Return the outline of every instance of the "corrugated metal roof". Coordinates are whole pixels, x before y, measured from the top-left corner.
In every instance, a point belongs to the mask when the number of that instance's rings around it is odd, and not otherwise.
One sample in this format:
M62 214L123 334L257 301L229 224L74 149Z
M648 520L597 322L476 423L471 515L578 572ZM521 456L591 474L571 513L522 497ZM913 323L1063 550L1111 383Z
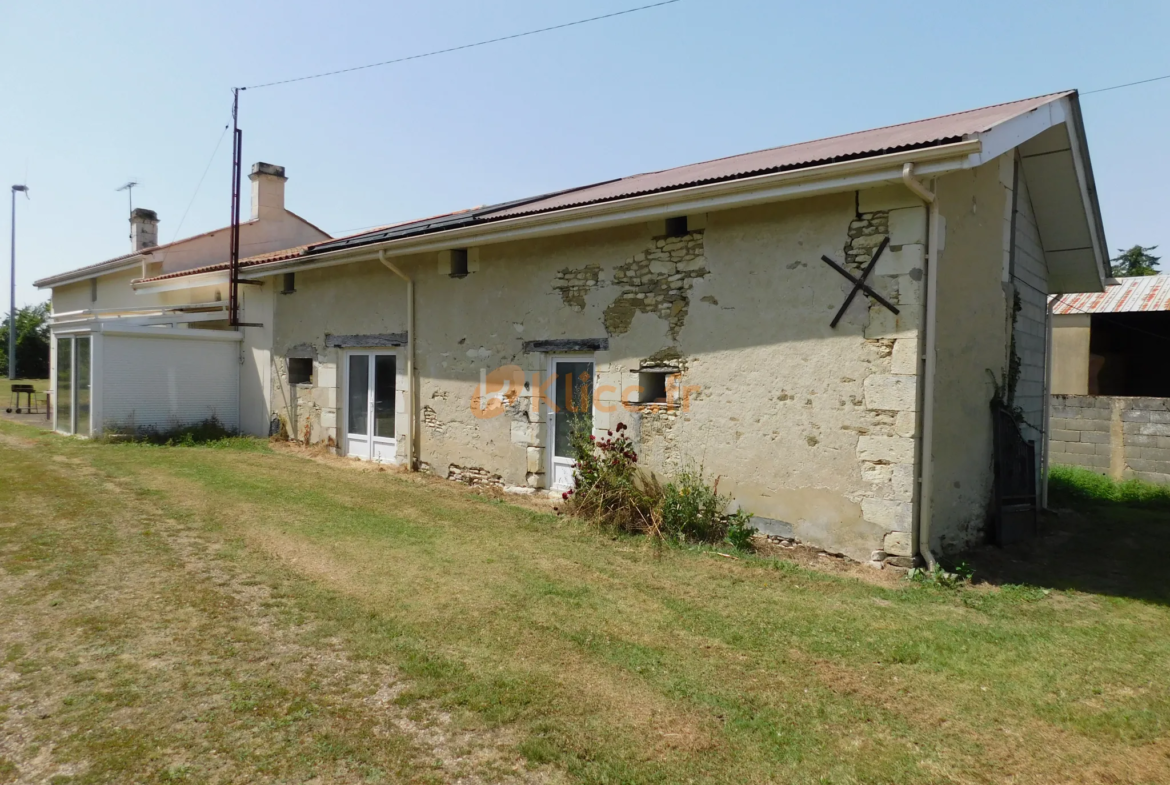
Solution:
M394 224L344 237L312 244L296 251L307 256L419 235L432 234L467 226L536 213L547 212L693 186L803 168L903 151L937 146L964 140L1072 94L1066 91L943 116L718 159L676 168L626 177L492 205ZM224 264L147 279L154 280L227 268ZM241 261L242 267L263 263L255 258Z
M1063 295L1053 303L1052 310L1054 314L1076 314L1080 313L1099 314L1109 313L1170 311L1170 274L1118 279L1118 285L1108 286L1104 292Z
M873 156L961 141L970 135L985 132L999 124L1071 94L1062 92L923 120L769 149L666 170L628 177L492 213L493 218L521 215L714 182Z
M322 253L524 215L557 210L727 180L731 180L920 148L932 147L963 140L1072 94L1066 91L937 117L723 158L661 171L641 174L422 220L408 222L313 246L309 253Z

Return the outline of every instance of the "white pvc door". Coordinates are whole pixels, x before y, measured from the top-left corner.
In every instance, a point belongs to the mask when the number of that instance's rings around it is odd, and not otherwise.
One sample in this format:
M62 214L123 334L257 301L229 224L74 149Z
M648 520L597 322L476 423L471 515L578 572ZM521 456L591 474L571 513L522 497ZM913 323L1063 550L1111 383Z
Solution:
M550 411L548 417L550 440L550 476L552 489L564 490L573 487L573 458L571 444L571 436L575 427L586 427L591 431L593 424L593 395L594 363L591 358L579 356L552 358L550 371L555 377L555 411Z
M369 352L349 352L346 357L346 397L345 402L346 454L353 457L389 463L396 461L396 436L395 425L397 358L393 352Z

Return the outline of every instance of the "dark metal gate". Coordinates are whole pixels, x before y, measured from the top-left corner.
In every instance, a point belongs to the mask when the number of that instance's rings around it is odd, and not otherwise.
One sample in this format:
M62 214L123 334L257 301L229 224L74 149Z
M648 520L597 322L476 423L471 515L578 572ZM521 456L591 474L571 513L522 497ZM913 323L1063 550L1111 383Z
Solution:
M992 527L992 539L995 544L1002 546L1034 537L1038 530L1038 509L1036 452L1035 443L1025 439L1012 412L998 403L992 403L994 445L994 503Z

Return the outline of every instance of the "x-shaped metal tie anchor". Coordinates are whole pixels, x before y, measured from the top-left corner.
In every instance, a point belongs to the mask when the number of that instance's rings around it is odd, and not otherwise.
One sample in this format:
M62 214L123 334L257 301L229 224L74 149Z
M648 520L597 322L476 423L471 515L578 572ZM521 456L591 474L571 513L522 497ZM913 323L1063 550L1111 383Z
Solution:
M880 256L889 243L889 237L885 237L882 241L871 259L862 272L860 278L856 277L846 269L825 255L820 258L855 285L831 322L831 328L835 328L842 317L854 299L858 291L863 291L895 314L899 314L899 309L884 298L865 283L868 276L875 266Z

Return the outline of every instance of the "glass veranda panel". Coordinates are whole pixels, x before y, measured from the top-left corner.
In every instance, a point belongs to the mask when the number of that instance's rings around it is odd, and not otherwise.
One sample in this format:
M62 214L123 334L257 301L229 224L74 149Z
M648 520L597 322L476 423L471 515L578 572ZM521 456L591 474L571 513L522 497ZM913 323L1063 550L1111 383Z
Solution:
M73 433L72 410L72 373L73 361L72 354L73 338L58 338L57 343L56 389L56 414L57 430L67 433Z
M76 368L75 382L76 386L76 433L88 436L90 432L91 415L90 411L91 395L91 340L89 336L77 337L75 342Z

